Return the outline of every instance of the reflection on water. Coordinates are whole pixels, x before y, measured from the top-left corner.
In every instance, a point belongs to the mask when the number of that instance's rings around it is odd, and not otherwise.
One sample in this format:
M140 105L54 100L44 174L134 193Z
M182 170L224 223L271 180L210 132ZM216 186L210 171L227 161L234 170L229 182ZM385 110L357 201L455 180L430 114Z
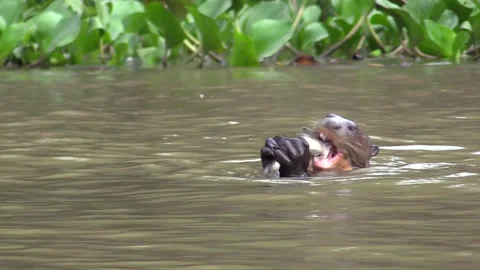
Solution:
M3 72L0 81L0 143L0 260L6 269L343 269L477 269L480 265L480 188L478 184L479 124L477 81L480 71L477 66L429 66L409 68L370 68L339 65L310 69L250 70L145 70L141 71L83 70ZM259 149L268 135L296 135L301 128L327 112L335 112L362 124L382 150L370 168L345 174L305 179L264 179L259 174Z

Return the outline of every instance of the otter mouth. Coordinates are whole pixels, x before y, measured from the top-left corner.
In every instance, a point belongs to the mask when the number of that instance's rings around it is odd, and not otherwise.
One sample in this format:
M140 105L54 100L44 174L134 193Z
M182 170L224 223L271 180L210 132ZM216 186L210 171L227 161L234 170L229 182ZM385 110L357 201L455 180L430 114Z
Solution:
M312 164L314 169L318 171L322 171L335 169L339 169L339 163L345 160L345 156L339 149L339 148L328 134L328 133L324 131L319 131L321 132L316 132L317 139L326 145L328 150L321 154L314 156Z

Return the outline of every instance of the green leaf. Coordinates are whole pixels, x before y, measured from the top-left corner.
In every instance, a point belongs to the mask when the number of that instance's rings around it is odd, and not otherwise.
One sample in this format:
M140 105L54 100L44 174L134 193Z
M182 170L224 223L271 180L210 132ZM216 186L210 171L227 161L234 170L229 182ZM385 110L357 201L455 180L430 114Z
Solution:
M327 21L327 23L323 25L328 32L329 38L329 43L333 44L339 41L343 38L344 35L342 29L336 24L334 19L333 18L329 18Z
M62 20L63 16L61 14L51 11L44 11L31 19L31 20L35 26L36 24L37 31L43 34L48 34L52 33L58 23Z
M370 53L371 56L376 57L380 57L382 55L382 51L379 49L375 50Z
M467 31L461 31L456 34L455 39L452 46L452 52L451 59L457 62L461 55L461 54L465 48L466 45L470 38L470 33Z
M55 29L53 38L47 50L48 54L56 48L64 46L71 43L75 40L78 35L80 31L81 24L80 15L74 15L67 18L62 19L57 25Z
M389 21L388 17L385 13L376 11L372 12L372 13L369 18L370 22L370 24L375 25L381 25L392 31L396 31L396 29L394 25Z
M306 8L305 9L303 15L303 20L306 24L314 22L318 22L321 16L321 10L319 6L315 5L311 5Z
M453 11L458 17L461 23L462 22L468 19L473 10L474 4L470 1L466 0L468 1L462 0L464 1L454 0L443 0L443 1L448 8L449 9Z
M122 21L132 14L141 12L145 12L143 6L140 2L133 0L111 0L109 1L104 1L108 4L111 4L112 8L109 17L109 22L105 30L109 33L111 39L114 40L119 37L120 34L125 30Z
M110 17L107 5L106 6L107 2L100 0L95 0L95 5L98 19L99 19L100 24L104 29L108 25Z
M460 25L460 29L462 30L466 30L471 32L473 31L471 23L469 21L465 21Z
M476 46L480 46L480 12L476 12L476 13L471 15L468 20L470 22L473 36L474 45Z
M374 0L343 0L341 6L341 10L340 14L343 18L348 19L352 17L355 22L363 15L369 12L373 9L375 2Z
M120 66L124 64L125 60L128 55L129 44L124 42L122 42L114 45L114 50L115 52L113 56L112 60L115 65Z
M36 26L35 36L39 41L40 46L42 50L48 48L55 34L55 30L58 24L64 17L64 16L56 12L48 10L46 10L31 18L33 19L29 20L33 23L31 24Z
M256 53L254 44L251 38L247 36L236 30L234 32L234 41L231 55L230 56L230 65L235 66L258 66L257 53Z
M7 23L1 15L0 17L0 34L1 32L1 31L5 29L7 27Z
M28 23L13 23L8 26L3 32L0 39L0 63L2 63L8 55L12 53L15 48L21 43L32 30L32 26Z
M448 57L452 56L452 47L455 37L455 32L451 29L445 26L436 23L430 20L425 20L425 29L428 39L434 42L440 49L437 53L444 57Z
M308 47L313 45L314 43L325 39L329 37L328 31L323 27L321 23L317 22L315 22L308 25L301 31L300 36L302 47L304 49Z
M75 13L67 3L66 0L54 0L43 10L46 11L51 11L59 14L63 16L70 16L75 15Z
M116 18L122 18L122 19L128 16L133 13L140 12L144 12L144 6L139 1L133 0L110 0L108 1L112 4L111 17Z
M65 0L65 2L76 14L81 15L83 10L83 1L81 0Z
M215 19L221 14L227 11L232 5L232 1L230 0L208 0L202 3L198 8L198 11L203 14L213 19Z
M148 19L154 24L158 27L163 30L163 35L166 40L166 48L170 49L182 43L185 38L185 34L183 29L175 16L164 7L161 3L155 2L150 2L146 7L146 11Z
M266 19L256 22L252 27L250 36L254 42L256 51L258 59L260 59L271 56L276 53L279 49L283 47L293 35L292 26L289 21L281 21L275 20ZM276 31L272 31L273 28Z
M428 19L436 21L440 16L446 8L445 4L439 0L416 0L412 1L408 1L406 5L402 8L407 11L417 23L421 23L425 20Z
M287 3L283 1L265 2L262 1L250 8L245 11L238 19L238 23L245 34L250 35L250 30L253 25L257 22L264 19L281 20L287 20L291 19L289 7Z
M399 6L393 3L388 0L375 0L376 4L386 9L396 8L400 8Z
M453 29L456 28L459 23L459 20L456 14L450 10L445 10L444 12L436 22L445 26Z
M6 25L9 25L17 21L17 20L21 14L25 6L25 1L23 0L0 0L0 16L1 18L2 16L6 23Z
M216 23L210 17L206 16L201 13L194 7L188 7L187 9L193 17L195 21L196 26L199 32L200 40L202 49L204 53L208 53L210 51L216 51L222 48L222 44L220 38L221 34L219 29Z
M149 47L145 48L139 48L137 51L138 56L144 65L150 66L154 66L158 61L161 57L161 54L158 48L154 47Z
M101 35L100 34L102 30L97 28L90 30L90 21L93 19L83 19L81 23L80 31L78 36L73 45L74 50L73 51L76 57L80 59L86 54L88 54L96 50L99 50L99 43Z
M147 34L149 31L147 23L147 18L145 13L143 12L138 12L132 14L126 18L125 18L123 22L124 26L126 32L132 33L136 33L140 35Z
M415 46L421 43L424 37L423 28L420 24L415 21L412 16L409 12L403 9L399 8L390 8L386 10L395 20L399 28L405 27L407 30L407 34L409 38L411 45Z

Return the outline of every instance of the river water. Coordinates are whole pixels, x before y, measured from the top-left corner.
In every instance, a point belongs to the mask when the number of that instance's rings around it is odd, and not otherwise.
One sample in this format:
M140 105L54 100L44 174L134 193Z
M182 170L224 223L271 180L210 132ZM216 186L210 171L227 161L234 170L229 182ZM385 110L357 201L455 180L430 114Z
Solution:
M0 269L185 269L189 270L318 269L480 269L480 201L478 136L480 129L478 65L416 66L410 68L339 64L314 68L187 70L183 69L122 71L81 69L0 72ZM380 148L380 154L372 159L372 167L345 174L303 179L265 179L260 176L259 150L267 136L295 134L329 111L354 120L364 128Z

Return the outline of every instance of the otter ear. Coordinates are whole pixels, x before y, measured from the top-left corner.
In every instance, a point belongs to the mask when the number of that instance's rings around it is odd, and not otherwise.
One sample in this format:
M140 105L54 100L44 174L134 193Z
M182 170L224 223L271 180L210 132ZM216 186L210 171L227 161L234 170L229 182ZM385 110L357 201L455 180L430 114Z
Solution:
M374 156L378 155L379 151L379 147L376 145L372 144L370 148L370 157L374 157Z

